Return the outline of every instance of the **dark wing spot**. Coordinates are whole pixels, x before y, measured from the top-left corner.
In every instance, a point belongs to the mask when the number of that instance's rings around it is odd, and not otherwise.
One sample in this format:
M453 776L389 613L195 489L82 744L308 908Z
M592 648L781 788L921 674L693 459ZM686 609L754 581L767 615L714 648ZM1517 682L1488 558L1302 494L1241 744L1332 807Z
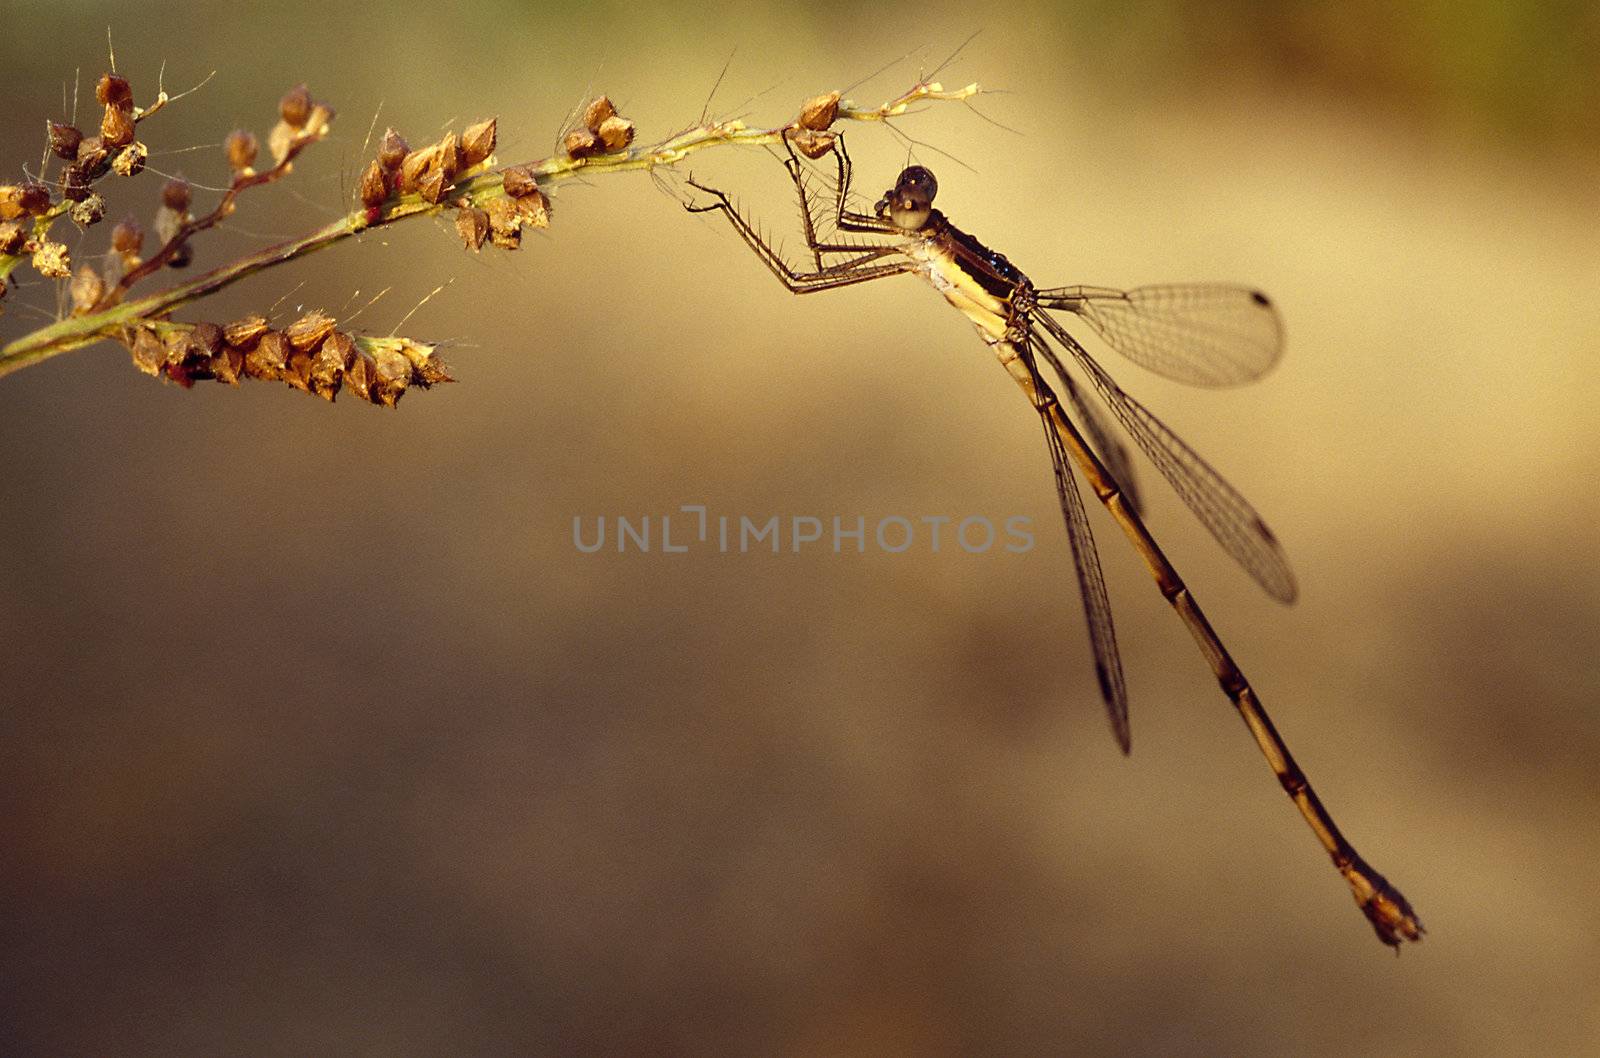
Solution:
M1254 289L1251 293L1251 298L1256 304L1264 306L1270 306L1270 302L1267 296L1262 292Z

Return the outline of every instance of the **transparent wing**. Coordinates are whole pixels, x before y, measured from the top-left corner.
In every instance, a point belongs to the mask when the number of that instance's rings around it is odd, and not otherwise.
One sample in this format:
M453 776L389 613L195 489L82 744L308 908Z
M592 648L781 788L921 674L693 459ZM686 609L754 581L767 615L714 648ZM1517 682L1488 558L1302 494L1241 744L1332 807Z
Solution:
M1127 447L1117 436L1096 406L1079 389L1072 379L1057 366L1057 373L1063 384L1067 404L1073 415L1082 426L1096 452L1120 488L1122 494L1137 515L1142 513L1142 499L1139 494L1131 455ZM1041 347L1044 354L1053 364L1056 360L1047 347Z
M1124 392L1070 334L1047 313L1041 312L1034 317L1072 356L1091 381L1102 400L1187 505L1224 548L1273 598L1285 603L1293 602L1297 592L1294 576L1274 535L1250 504L1207 463L1145 407ZM1059 374L1064 368L1048 346L1041 346L1043 353Z
M1126 687L1115 635L1110 603L1094 540L1076 480L1071 473L1063 443L1049 413L1046 409L1041 416L1052 459L1057 492L1072 552L1095 660L1096 672L1114 735L1124 754L1131 752L1131 735ZM1035 370L1035 385L1043 392L1050 391Z
M1167 378L1197 386L1218 387L1237 385L1259 378L1277 362L1283 350L1283 333L1280 318L1266 295L1252 288L1214 284L1146 286L1129 291L1083 286L1054 288L1037 292L1040 306L1073 312L1085 320L1111 347L1130 360Z

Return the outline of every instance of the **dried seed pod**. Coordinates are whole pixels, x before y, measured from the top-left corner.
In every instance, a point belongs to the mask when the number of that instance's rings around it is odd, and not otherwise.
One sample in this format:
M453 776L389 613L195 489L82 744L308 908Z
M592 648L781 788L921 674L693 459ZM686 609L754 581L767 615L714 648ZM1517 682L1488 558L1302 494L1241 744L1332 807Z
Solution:
M280 120L274 126L270 133L267 141L269 153L273 160L275 165L281 163L287 156L290 149L300 135L298 128Z
M409 384L412 374L412 364L400 351L382 346L373 353L375 368L371 391L374 402L392 408L396 406Z
M106 107L100 127L101 141L106 148L120 147L133 142L135 130L135 121L131 101L125 104L113 104Z
M220 382L230 385L237 386L244 368L245 352L229 344L213 356L210 366L212 376Z
M371 387L376 378L376 366L371 356L363 352L358 352L345 372L344 379L346 387L360 399L369 402L373 400Z
M75 161L83 138L81 131L74 125L67 123L59 123L51 121L47 124L50 150L59 158L66 161Z
M410 148L406 141L394 128L390 127L386 131L380 145L378 157L378 161L383 168L390 170L398 168L410 152Z
M563 139L563 148L568 156L575 159L587 157L600 152L601 145L598 135L593 131L586 128L570 130Z
M526 166L509 166L503 170L503 187L506 194L516 197L538 192L538 184L531 170Z
M132 362L137 369L150 376L157 376L161 374L166 360L167 351L160 338L149 328L137 329L129 346Z
M40 215L50 208L50 198L48 189L42 184L32 181L19 185L0 185L0 220L12 220L29 214Z
M440 170L446 182L452 182L457 174L463 167L463 157L459 139L454 132L449 132L441 139L438 144Z
M66 167L61 174L61 192L64 199L75 202L81 201L89 196L92 176L81 161Z
M65 243L45 241L35 249L31 259L32 267L44 278L67 278L70 274L70 255Z
M442 171L435 169L427 173L418 189L418 194L424 201L434 204L444 201L450 186Z
M317 102L313 107L303 130L306 135L320 138L328 133L330 125L336 114L334 108L322 102Z
M310 378L312 357L307 351L292 349L282 373L283 380L292 387L305 392L310 392Z
M355 356L355 343L348 334L336 330L331 332L318 348L312 359L310 379L313 391L332 403L341 387L345 372Z
M20 254L27 237L27 230L21 222L14 220L0 222L0 254L15 255ZM0 279L0 290L4 289L6 285L4 281Z
M515 204L518 214L525 224L534 228L543 229L549 227L550 204L548 198L541 192L536 189L530 193L512 199Z
M606 152L611 153L623 150L630 145L634 138L635 130L632 122L615 115L604 120L596 132Z
M69 291L74 315L84 315L99 302L105 291L105 284L101 277L90 265L85 264L79 266L69 286Z
M225 337L223 329L217 324L209 322L201 322L193 325L189 333L196 346L208 357L216 355L225 346Z
M180 177L169 180L164 186L162 192L162 203L169 209L179 214L187 211L191 202L191 189L189 183L184 179Z
M412 342L406 341L402 351L413 364L412 383L425 389L437 384L454 382L441 361L432 355L432 347Z
M257 156L259 145L256 135L246 130L233 130L225 140L225 150L231 170L242 173L250 170Z
M105 73L96 83L96 100L103 105L132 105L132 92L128 81L114 73Z
M358 189L359 198L363 205L370 209L378 208L389 197L383 170L376 160L368 164L361 177Z
M400 167L399 187L403 193L412 193L418 191L422 183L429 175L438 171L440 164L440 148L437 143L410 153L404 159Z
M81 200L76 202L69 211L72 220L81 228L86 228L97 223L103 218L105 209L105 202L99 194L91 191Z
M310 351L321 343L335 327L335 320L320 310L313 310L292 323L285 331L286 338L295 349L303 351Z
M457 210L456 219L456 229L466 248L478 251L489 234L489 216L483 209L467 206Z
M786 135L790 143L802 154L811 159L821 158L831 150L838 134L830 132L821 132L803 128L795 128L787 131Z
M275 380L281 378L292 350L283 332L269 330L258 338L254 347L246 354L245 371L252 377L267 380Z
M268 323L264 316L251 315L223 326L223 335L228 345L245 349L250 347L268 331Z
M496 246L506 249L517 249L520 244L520 229L521 221L515 200L501 197L489 200L484 206L488 216L491 239Z
M111 168L117 175L126 177L136 175L145 169L149 149L141 142L135 141L122 149L113 160Z
M598 134L601 124L605 121L615 116L617 112L614 106L607 96L601 95L590 102L586 108L583 119L585 127Z
M306 84L301 83L288 91L280 100L279 111L281 119L292 128L298 129L306 125L312 111L313 101Z
M819 132L827 130L837 118L840 94L837 90L808 99L803 105L797 123L799 128Z
M111 243L113 250L125 257L138 254L142 248L144 233L136 218L130 215L123 218L112 230Z
M193 261L193 249L188 241L183 241L177 245L165 262L166 266L175 269L181 269L186 267Z
M480 164L492 154L496 146L497 128L497 119L492 119L469 126L462 135L462 159L464 168Z

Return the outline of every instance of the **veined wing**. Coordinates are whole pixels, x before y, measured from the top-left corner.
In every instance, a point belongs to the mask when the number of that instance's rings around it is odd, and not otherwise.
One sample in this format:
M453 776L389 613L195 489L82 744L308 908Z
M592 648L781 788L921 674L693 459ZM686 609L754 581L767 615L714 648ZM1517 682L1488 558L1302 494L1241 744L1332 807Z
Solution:
M1293 602L1297 592L1294 576L1278 542L1259 515L1241 495L1204 460L1144 406L1125 393L1071 335L1046 311L1033 316L1057 342L1067 349L1092 382L1102 400L1187 505L1224 548L1273 598L1285 603ZM1062 365L1048 345L1041 344L1040 349L1058 373L1065 373Z
M1057 492L1071 548L1094 656L1097 676L1115 738L1124 754L1131 753L1131 735L1126 687L1115 635L1110 603L1094 540L1076 480L1071 472L1064 446L1048 409L1040 412L1052 459ZM1035 385L1044 393L1050 390L1034 369Z
M1142 499L1138 491L1133 464L1128 448L1121 441L1091 400L1081 392L1070 376L1062 371L1053 354L1042 342L1037 343L1046 358L1052 362L1063 385L1065 399L1073 415L1082 426L1095 451L1118 485L1122 494L1137 515L1142 513Z
M1085 320L1111 347L1130 360L1166 378L1198 386L1219 387L1238 385L1259 378L1275 364L1284 349L1281 319L1265 294L1251 288L1216 284L1181 284L1142 287L1129 291L1083 286L1053 288L1036 292L1040 306L1073 312Z

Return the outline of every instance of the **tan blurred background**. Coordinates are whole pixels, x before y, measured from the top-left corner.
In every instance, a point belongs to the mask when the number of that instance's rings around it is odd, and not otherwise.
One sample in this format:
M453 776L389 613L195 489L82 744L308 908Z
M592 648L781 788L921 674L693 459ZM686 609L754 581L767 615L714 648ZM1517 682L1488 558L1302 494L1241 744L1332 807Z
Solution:
M1037 423L966 324L912 279L802 299L788 297L715 219L690 218L641 175L556 188L556 225L517 254L464 254L446 221L420 221L255 278L212 302L203 318L377 302L360 321L383 334L440 283L405 332L445 340L462 384L408 397L397 415L267 387L159 387L110 346L75 353L0 381L0 695L0 1054L1520 1055L1600 1053L1600 838L1596 386L1600 116L1594 8L1581 4L1265 5L772 5L733 16L709 7L389 4L374 12L295 3L252 14L178 4L5 5L5 173L37 165L44 121L103 68L107 25L138 98L218 75L145 129L155 167L217 185L228 128L267 129L281 90L301 79L340 109L334 140L198 247L201 268L328 220L345 207L369 126L398 125L413 141L498 113L504 161L548 155L571 105L602 89L654 140L694 121L726 62L710 112L779 124L805 96L883 72L849 93L863 103L894 96L981 27L942 79L1005 90L903 120L952 217L1047 284L1249 280L1273 293L1288 320L1289 356L1262 384L1231 392L1188 391L1107 356L1108 366L1248 494L1287 544L1303 589L1292 610L1263 599L1145 467L1154 523L1355 845L1412 898L1431 933L1397 960L1379 946L1121 536L1094 510L1133 693L1135 754L1123 760L1105 730ZM1039 543L1030 554L577 554L571 518L666 513L690 502L729 514L1029 516ZM791 223L780 169L728 150L695 161L778 230ZM850 128L862 189L876 194L908 157L887 129ZM8 297L7 336L54 306L37 286ZM142 177L111 205L149 215L160 181Z

